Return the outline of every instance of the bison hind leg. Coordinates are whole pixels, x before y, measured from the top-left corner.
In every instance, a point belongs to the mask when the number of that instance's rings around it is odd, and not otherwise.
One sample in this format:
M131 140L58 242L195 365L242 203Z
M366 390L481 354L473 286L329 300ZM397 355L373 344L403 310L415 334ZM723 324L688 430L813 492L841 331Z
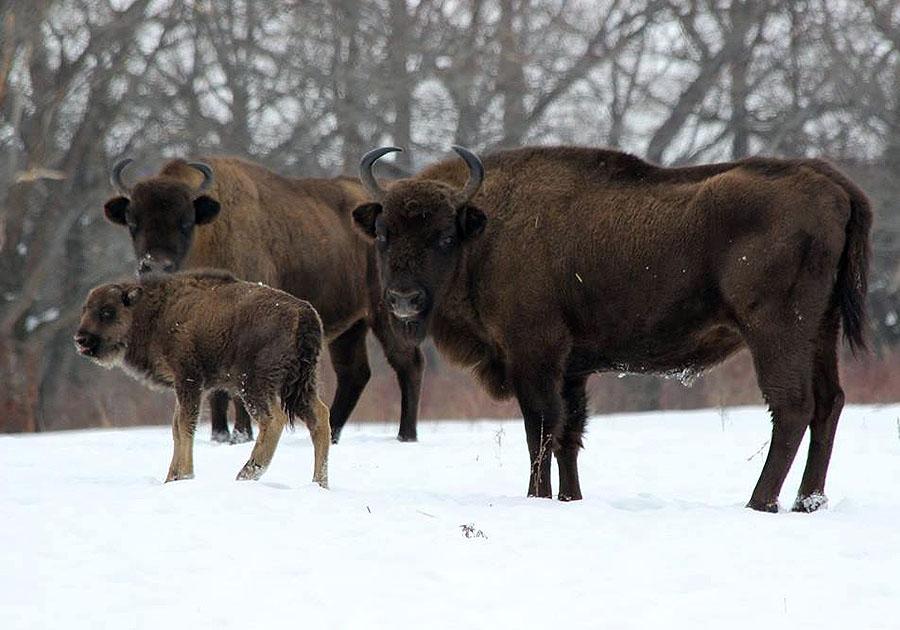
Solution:
M273 401L261 408L249 404L251 412L259 424L257 439L250 457L237 475L237 480L258 480L267 469L270 464L287 420L287 416L276 403Z

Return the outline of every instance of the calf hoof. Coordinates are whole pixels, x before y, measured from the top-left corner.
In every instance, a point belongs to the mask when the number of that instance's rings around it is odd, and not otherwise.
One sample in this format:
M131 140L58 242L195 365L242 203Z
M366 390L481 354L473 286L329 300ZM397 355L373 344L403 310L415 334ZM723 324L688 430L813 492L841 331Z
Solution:
M793 512L811 513L828 507L828 498L822 493L815 492L808 495L798 495L792 507Z
M417 438L416 434L408 435L400 433L397 438L399 442L417 442Z
M238 474L236 480L240 481L247 480L257 480L262 476L266 469L266 468L250 460L244 466Z
M195 475L192 473L169 473L166 478L165 483L175 481L193 479Z
M231 444L240 444L250 442L253 440L252 432L249 432L242 430L235 429L232 434L230 441Z
M765 502L751 499L746 506L746 507L756 511L772 513L777 513L779 510L778 500Z
M211 435L211 441L215 443L231 443L231 436L227 430L223 431L213 431Z
M313 478L313 482L317 483L319 486L325 489L328 489L328 480L327 476L323 476L325 477L315 477Z

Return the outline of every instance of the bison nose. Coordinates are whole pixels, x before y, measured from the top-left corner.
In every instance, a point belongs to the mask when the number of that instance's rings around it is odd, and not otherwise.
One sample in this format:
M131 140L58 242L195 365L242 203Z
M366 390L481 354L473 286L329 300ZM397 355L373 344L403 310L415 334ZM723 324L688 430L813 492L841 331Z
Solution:
M422 312L425 302L425 295L424 291L417 289L406 291L401 291L390 289L386 293L387 302L390 309L396 317L403 319L417 316Z
M159 259L148 256L146 256L140 260L138 268L138 275L144 275L150 273L170 273L176 270L174 262L169 259Z
M84 353L89 353L95 350L98 343L98 339L95 335L82 331L78 331L74 337L74 341L79 352Z

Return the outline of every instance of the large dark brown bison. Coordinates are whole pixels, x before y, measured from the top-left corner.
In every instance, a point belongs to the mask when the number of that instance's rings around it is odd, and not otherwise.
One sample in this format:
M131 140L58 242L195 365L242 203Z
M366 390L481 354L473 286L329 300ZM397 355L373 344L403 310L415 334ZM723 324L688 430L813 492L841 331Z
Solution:
M282 177L254 163L235 158L213 157L201 162L169 161L157 175L130 186L123 181L123 171L132 160L122 160L113 167L111 181L121 194L105 203L105 214L111 222L128 227L141 273L200 268L224 268L244 280L264 283L309 301L321 315L338 384L331 408L332 437L335 443L370 376L365 341L367 328L373 329L398 377L402 398L399 440L416 440L416 421L423 365L418 347L393 334L379 292L368 289L376 284L374 250L352 227L351 210L370 198L358 180L342 177L327 179ZM227 394L221 391L210 396L214 440L228 440ZM251 439L250 418L239 404L235 431L240 440Z
M576 462L586 418L585 382L590 373L604 371L667 373L704 370L746 346L752 354L759 383L774 420L769 454L749 504L754 510L777 511L780 489L807 427L812 428L808 459L794 510L811 511L825 505L824 484L837 423L845 399L838 380L838 337L841 326L852 347L864 347L864 319L871 212L864 192L824 161L755 158L697 167L662 168L617 151L569 147L525 148L495 153L482 162L468 150L454 146L463 160L444 161L382 190L371 175L373 161L396 147L372 150L361 162L361 175L376 200L354 209L355 223L377 244L379 275L398 330L417 343L430 331L438 348L453 361L470 367L494 397L516 396L523 413L532 465L528 495L550 497L550 452L558 459L561 499L581 498Z
M298 417L304 419L314 441L314 481L327 488L327 458L330 441L328 410L316 393L316 369L322 343L322 327L319 317L309 303L269 287L241 281L220 269L164 275L150 274L137 283L104 284L92 290L86 300L75 341L78 352L105 367L118 366L151 386L175 389L177 402L173 420L174 450L166 481L193 478L193 442L202 392L216 387L240 398L260 425L259 436L250 457L239 473L238 479L258 479L269 466L285 425Z

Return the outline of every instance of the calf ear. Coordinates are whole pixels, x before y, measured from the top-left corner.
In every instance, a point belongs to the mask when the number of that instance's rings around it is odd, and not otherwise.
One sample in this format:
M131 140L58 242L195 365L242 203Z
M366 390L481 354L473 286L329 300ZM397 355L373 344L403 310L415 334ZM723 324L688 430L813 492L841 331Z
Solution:
M483 230L487 219L485 214L477 207L470 205L465 205L457 211L457 215L459 227L463 240L466 240L478 236Z
M378 216L382 211L382 205L376 202L372 202L361 205L354 209L352 214L354 222L359 230L365 235L372 239L376 237L375 228L375 223Z
M123 306L130 307L137 303L141 296L143 291L142 287L135 285L123 287L122 298Z
M200 225L209 223L215 219L220 210L220 203L207 195L202 195L194 199L193 203L195 211L195 224Z
M128 198L123 196L119 196L111 199L104 204L104 212L106 217L110 222L121 225L127 225L126 212L130 202Z

